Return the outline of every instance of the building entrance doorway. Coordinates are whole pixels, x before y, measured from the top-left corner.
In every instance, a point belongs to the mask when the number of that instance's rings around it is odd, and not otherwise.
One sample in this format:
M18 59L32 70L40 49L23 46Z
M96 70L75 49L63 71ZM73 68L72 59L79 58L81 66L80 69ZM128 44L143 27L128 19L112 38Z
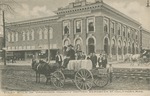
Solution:
M104 43L104 50L106 54L109 54L109 49L108 38L105 38Z
M133 42L132 47L132 54L135 54L135 47Z
M89 38L88 43L88 54L96 52L95 51L95 42L93 38Z

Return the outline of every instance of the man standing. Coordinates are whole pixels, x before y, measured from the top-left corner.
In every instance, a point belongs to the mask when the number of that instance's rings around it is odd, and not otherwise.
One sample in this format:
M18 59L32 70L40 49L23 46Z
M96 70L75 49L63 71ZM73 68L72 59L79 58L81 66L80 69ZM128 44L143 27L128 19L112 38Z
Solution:
M107 64L107 56L104 51L102 62L102 67L105 68L106 68Z
M59 69L62 64L62 58L59 51L58 53L57 51L56 60L56 64L57 62Z
M92 56L90 58L92 62L93 68L96 68L97 62L97 57L94 52L93 54L92 52Z
M101 53L98 59L99 68L100 67L102 67L102 55Z
M70 60L75 60L75 52L72 45L69 45L69 49L67 53L67 56L70 57Z

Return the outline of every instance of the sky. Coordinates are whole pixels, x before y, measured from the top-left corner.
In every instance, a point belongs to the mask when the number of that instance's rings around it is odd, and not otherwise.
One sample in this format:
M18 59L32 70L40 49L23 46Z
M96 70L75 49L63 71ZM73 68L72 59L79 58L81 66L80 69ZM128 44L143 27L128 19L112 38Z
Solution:
M72 2L76 0L14 0L19 4L13 3L11 3L12 8L16 11L15 12L14 14L10 14L10 13L6 15L6 22L20 21L25 20L36 18L51 16L55 15L53 11L57 10L60 7L64 7L68 5L71 1ZM104 0L102 1L109 5L125 14L130 17L136 20L141 23L144 28L150 30L150 6L148 9L146 6L147 0ZM95 2L95 0L87 0L87 2Z

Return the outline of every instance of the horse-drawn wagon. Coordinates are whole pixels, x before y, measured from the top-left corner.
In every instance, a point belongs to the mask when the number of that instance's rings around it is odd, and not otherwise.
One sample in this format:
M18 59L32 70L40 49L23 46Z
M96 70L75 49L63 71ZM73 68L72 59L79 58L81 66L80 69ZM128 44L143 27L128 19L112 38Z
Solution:
M55 72L51 74L51 81L55 87L60 88L64 87L66 78L72 79L72 80L75 84L78 89L83 90L87 90L91 89L94 84L97 86L102 87L103 87L107 85L109 80L108 78L107 69L105 68L94 68L93 70L92 65L92 64L91 60L70 60L67 66L67 68L55 71Z

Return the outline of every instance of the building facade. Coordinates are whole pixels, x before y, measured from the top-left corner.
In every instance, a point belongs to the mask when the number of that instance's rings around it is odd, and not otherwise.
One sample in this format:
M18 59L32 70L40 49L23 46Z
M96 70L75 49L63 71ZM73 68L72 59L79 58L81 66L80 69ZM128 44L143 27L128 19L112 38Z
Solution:
M48 41L50 44L51 54L51 58L54 59L57 50L64 52L65 48L70 44L74 45L75 50L80 50L88 54L95 52L98 54L102 53L104 51L107 53L110 61L123 60L125 54L137 54L140 52L141 44L141 32L140 28L141 24L133 19L120 12L117 10L106 4L101 0L97 0L93 3L89 3L84 0L74 0L76 1L69 4L69 5L63 8L59 8L54 12L58 15L55 16L25 21L18 22L14 22L7 24L6 31L7 29L7 51L12 52L14 56L21 57L26 59L34 54L38 54L42 50L45 54L44 50L48 50Z
M146 30L147 29L142 29L142 49L145 50L149 50L150 52L150 31Z

